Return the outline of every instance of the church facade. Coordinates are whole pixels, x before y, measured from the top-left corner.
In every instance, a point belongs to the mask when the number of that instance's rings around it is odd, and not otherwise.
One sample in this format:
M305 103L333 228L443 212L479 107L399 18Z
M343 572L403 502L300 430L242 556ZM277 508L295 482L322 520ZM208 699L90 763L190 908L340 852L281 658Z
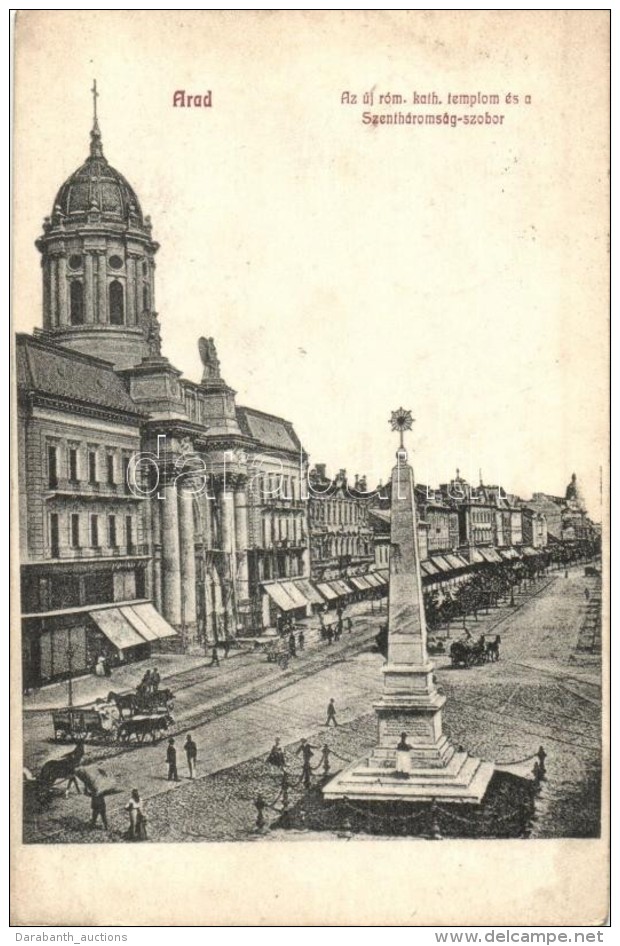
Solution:
M102 653L118 661L147 654L153 646L199 653L217 641L257 633L273 620L269 590L282 581L301 586L310 574L305 479L308 459L290 421L236 404L235 392L223 379L213 338L199 340L202 382L187 381L162 353L161 330L155 306L155 258L158 247L134 189L105 157L95 108L88 158L60 188L36 245L41 254L43 289L43 328L17 338L19 504L24 685L28 686L91 668Z

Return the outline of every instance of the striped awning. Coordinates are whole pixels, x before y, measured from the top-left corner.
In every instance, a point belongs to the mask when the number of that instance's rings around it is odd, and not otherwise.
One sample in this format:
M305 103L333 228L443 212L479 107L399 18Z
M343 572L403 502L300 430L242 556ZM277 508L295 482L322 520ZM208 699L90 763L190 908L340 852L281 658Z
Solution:
M337 594L338 597L345 597L351 594L352 590L344 581L340 580L332 580L328 583L334 590Z
M368 590L371 586L367 583L359 576L349 576L348 581L359 591L363 591Z
M324 600L320 594L307 578L294 579L294 583L299 589L307 600L312 604L323 604Z
M468 566L468 563L460 556L456 554L446 554L445 559L451 566L455 570L459 570L463 568Z
M446 560L446 559L441 556L432 556L431 559L432 564L436 566L440 571L444 572L448 572L453 571L451 567Z
M137 646L146 644L145 638L140 635L129 621L118 608L109 608L89 612L90 616L97 626L113 645L119 650L125 650Z
M121 608L121 612L127 617L139 633L148 640L159 639L164 639L178 636L178 632L173 628L155 608L151 603L144 603ZM147 634L152 635L147 638Z
M325 582L317 583L316 588L327 601L336 600L339 596L330 585Z
M298 606L279 583L263 584L264 590L278 607L284 611L288 611L296 609Z
M299 608L306 608L309 602L306 597L296 585L291 581L282 581L280 584L284 590L294 602L294 607Z
M365 576L370 586L374 588L382 587L384 583L380 579L379 575L375 573L370 573Z
M489 563L494 564L503 562L500 556L493 548L481 548L480 551L484 559Z

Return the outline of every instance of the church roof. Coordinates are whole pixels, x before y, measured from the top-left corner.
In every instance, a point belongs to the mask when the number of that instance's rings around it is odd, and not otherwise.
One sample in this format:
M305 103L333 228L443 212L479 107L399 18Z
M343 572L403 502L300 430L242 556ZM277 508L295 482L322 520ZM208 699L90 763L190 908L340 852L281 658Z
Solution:
M93 209L100 211L104 219L110 217L118 222L127 221L131 213L140 227L144 225L143 215L137 195L126 179L101 156L91 156L62 185L55 199L52 217L58 217L60 212L67 218L67 222L78 221Z
M95 83L93 88L94 98L94 110L93 125L90 135L90 154L86 160L65 182L57 193L52 213L52 222L56 224L61 216L65 217L65 223L83 222L85 215L92 211L99 211L104 221L125 222L131 218L131 224L143 227L145 223L137 195L124 176L109 164L103 153L102 139L97 117L96 100L98 96Z
M94 357L67 350L25 334L17 334L16 358L18 390L24 393L32 393L123 413L140 416L141 412L126 390L110 364Z
M300 442L291 423L279 417L261 412L247 407L237 406L237 421L242 432L267 447L298 453L303 449Z

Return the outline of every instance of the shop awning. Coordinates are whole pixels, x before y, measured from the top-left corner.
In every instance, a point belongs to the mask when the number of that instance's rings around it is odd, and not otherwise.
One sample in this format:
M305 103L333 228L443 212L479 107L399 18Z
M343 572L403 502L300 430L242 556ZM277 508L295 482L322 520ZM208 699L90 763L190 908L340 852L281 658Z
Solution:
M113 645L119 650L125 650L137 646L145 645L146 641L135 629L118 608L109 608L89 612L90 616L97 626Z
M389 582L389 570L383 570L376 573L375 574L380 580L382 584L387 585Z
M499 549L498 551L502 559L509 561L513 559L513 555L511 554L512 550L510 549Z
M539 554L536 550L531 547L523 547L521 550L524 555L529 557L538 555Z
M339 596L329 584L323 582L316 585L317 589L326 600L336 600Z
M382 587L384 583L379 578L378 574L373 573L369 573L369 574L365 576L367 581L371 587L375 588Z
M287 593L283 587L278 583L277 583L263 585L264 590L280 609L286 611L293 610L299 607Z
M323 604L324 600L320 594L308 579L296 579L294 582L308 601L313 604Z
M450 565L454 570L459 570L469 565L461 557L455 554L446 554L445 559Z
M358 590L363 591L371 590L374 586L367 580L365 576L351 576L349 580Z
M144 603L142 604L132 605L126 608L121 609L122 613L126 610L136 616L138 620L148 627L148 631L158 639L164 639L178 636L178 632L174 629L156 609L151 603ZM136 629L145 636L140 626L135 624ZM153 639L153 637L147 639Z
M490 548L485 548L480 550L483 557L487 562L492 564L501 563L502 559L494 549Z
M452 571L452 567L448 563L444 557L440 556L432 556L431 561L439 570L443 572L447 572Z
M135 612L131 606L119 608L124 618L126 618L139 635L149 642L158 639L158 635L144 619L139 614Z
M426 575L430 577L436 575L439 571L429 560L421 561L421 571Z
M347 596L352 593L351 589L341 580L333 580L328 583L337 594L338 597L343 597Z
M478 549L472 549L471 552L472 560L472 564L484 564L485 560L481 553Z
M298 587L290 581L284 581L280 583L285 592L292 598L295 608L307 608L309 602L306 597Z

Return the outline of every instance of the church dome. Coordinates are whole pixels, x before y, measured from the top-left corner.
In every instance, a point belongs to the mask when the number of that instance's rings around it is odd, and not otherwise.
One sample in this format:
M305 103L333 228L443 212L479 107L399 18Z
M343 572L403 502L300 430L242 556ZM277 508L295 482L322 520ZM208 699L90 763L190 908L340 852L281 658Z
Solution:
M64 215L69 221L76 220L94 209L101 212L104 217L111 217L119 221L128 221L130 214L140 226L144 225L142 211L136 194L125 178L106 161L105 157L90 157L80 168L75 171L61 187L54 202L53 216Z
M87 214L99 213L102 220L120 223L130 222L133 226L144 227L145 222L137 195L123 175L110 165L103 154L102 141L96 117L91 133L90 154L85 163L72 174L61 187L56 197L52 213L52 224L58 223L62 217L65 224L84 222Z

